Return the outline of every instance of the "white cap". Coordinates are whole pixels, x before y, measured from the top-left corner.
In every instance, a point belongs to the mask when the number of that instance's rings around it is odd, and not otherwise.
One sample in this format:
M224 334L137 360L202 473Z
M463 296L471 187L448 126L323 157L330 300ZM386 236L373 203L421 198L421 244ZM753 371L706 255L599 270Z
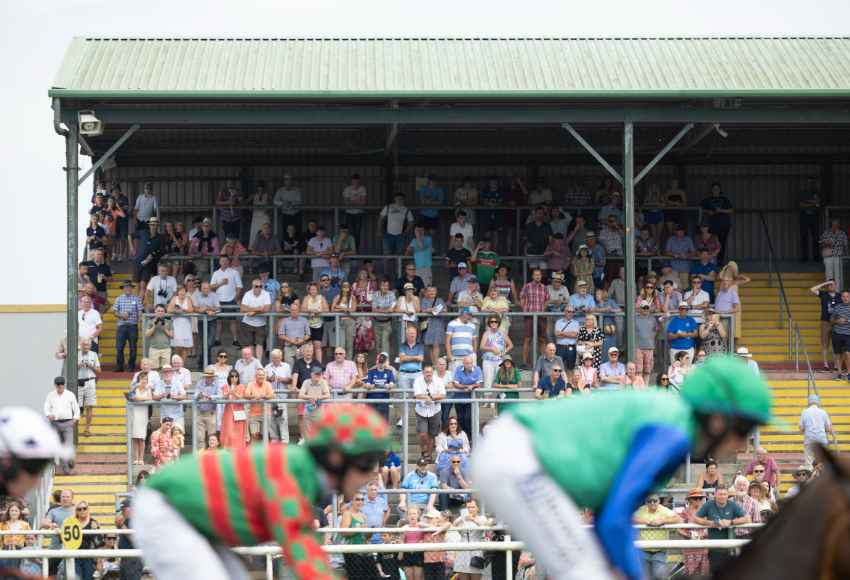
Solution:
M752 358L752 355L747 348L748 347L741 347L737 348L736 353L739 356L746 358Z
M58 458L62 460L71 460L74 455L74 449L62 443L57 432L46 418L34 410L24 407L7 407L0 410L0 456L6 456L13 455L19 458L28 459L47 459Z

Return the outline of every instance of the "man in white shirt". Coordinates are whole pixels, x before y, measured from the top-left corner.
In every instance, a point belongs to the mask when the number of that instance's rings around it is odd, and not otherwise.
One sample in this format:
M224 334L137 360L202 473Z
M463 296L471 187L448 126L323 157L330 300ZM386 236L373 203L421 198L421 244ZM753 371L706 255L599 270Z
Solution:
M195 313L206 314L208 318L206 319L207 325L206 342L202 347L208 351L213 339L215 316L221 311L220 304L217 294L213 292L208 281L203 281L200 286L200 289L195 291L192 295L193 308ZM199 327L200 340L204 340L203 327ZM203 319L199 321L199 325L204 323Z
M227 256L222 256L219 260L220 268L214 272L210 280L210 287L217 295L220 306L226 308L236 306L236 301L243 286L240 274L237 270L231 267L231 259ZM228 318L229 329L233 340L233 346L239 346L238 339L236 317ZM223 321L220 317L216 322L215 339L212 346L219 346L222 335L222 325Z
M183 359L179 355L175 354L171 356L171 364L176 378L179 378L183 386L188 389L192 386L193 382L192 381L191 371L189 369L185 368ZM149 385L150 383L150 376L149 378Z
M261 315L269 312L271 308L271 298L263 287L263 282L257 278L252 281L251 291L245 293L242 299L240 309L245 315L242 319L242 328L247 338L247 344L255 346L257 359L262 360L264 351L264 347L267 337L267 318Z
M280 210L282 217L281 227L280 231L285 232L287 225L292 224L296 226L296 231L300 234L302 226L301 213L301 208L303 201L302 191L292 183L292 178L290 174L285 174L283 178L283 185L277 190L273 199L273 204Z
M807 466L811 469L816 456L815 453L817 445L827 446L829 443L829 435L833 435L833 429L830 417L827 412L819 407L820 400L817 395L813 394L808 396L808 407L802 411L798 426L799 430L803 435L804 454Z
M235 362L234 369L240 374L240 384L247 385L255 380L256 369L263 368L261 363L254 357L251 347L244 347L241 351L241 358Z
M311 257L312 281L317 282L322 272L330 266L329 257L332 252L332 248L333 244L330 238L326 236L326 232L324 226L319 225L316 231L316 235L307 242L306 254Z
M702 289L702 278L698 276L691 277L691 290L684 293L683 301L687 303L689 307L688 315L694 319L699 324L703 324L705 311L710 306L710 298L707 292Z
M740 357L746 362L748 367L752 372L758 376L760 375L760 369L758 363L753 359L753 355L750 352L747 347L741 346L736 349L736 354Z
M187 399L186 390L181 381L175 374L171 365L164 365L161 370L161 380L153 390L152 396L154 400L161 401L181 401ZM187 434L184 418L185 412L183 405L179 403L171 403L163 402L160 406L160 419L168 417L172 419L175 427L179 426L182 431Z
M402 255L405 251L404 235L413 227L414 219L413 213L405 205L405 195L396 192L393 203L386 205L379 214L380 230L383 236L382 247L384 255ZM392 271L392 261L385 258L384 267L385 274Z
M158 266L157 275L150 278L146 287L145 292L151 296L149 303L152 311L155 306L160 305L167 307L171 299L177 293L177 282L175 278L168 274L168 265L160 263Z
M463 237L463 246L471 252L475 252L474 241L474 233L472 224L467 221L467 212L464 210L459 210L457 213L456 221L451 224L449 232L449 245L456 234L460 233Z
M365 206L367 202L368 196L366 187L362 184L360 175L356 173L351 176L351 183L342 190L342 200L345 208L346 219L350 234L354 237L355 242L361 243L362 225L364 210L359 206Z
M96 377L101 369L98 354L91 350L91 339L82 339L79 344L78 359L78 389L80 406L84 409L85 425L82 435L89 436L93 410L96 405Z
M98 352L98 338L102 330L102 319L100 313L92 307L92 299L88 296L83 296L80 300L81 309L78 312L78 333L80 339L87 339L91 340L92 351Z
M54 380L55 390L48 393L44 405L44 414L57 430L63 444L72 444L74 435L74 424L80 419L80 411L77 400L74 394L66 389L65 380L63 376L57 376ZM63 471L73 470L73 460L62 464Z
M619 351L616 346L608 348L608 362L602 364L599 370L600 382L602 387L613 388L620 388L624 382L626 377L626 371L625 367L619 360Z
M421 375L414 380L413 388L416 401L415 408L418 435L423 456L430 460L433 454L435 438L440 432L442 427L441 420L441 406L440 401L446 397L446 386L443 380L436 376L432 365L426 365Z
M298 398L298 389L292 384L292 370L290 365L283 361L283 352L279 349L273 349L270 353L270 362L265 368L267 381L271 382L276 398ZM286 403L281 403L273 407L271 421L269 427L269 438L286 444L290 442L289 434L288 411Z

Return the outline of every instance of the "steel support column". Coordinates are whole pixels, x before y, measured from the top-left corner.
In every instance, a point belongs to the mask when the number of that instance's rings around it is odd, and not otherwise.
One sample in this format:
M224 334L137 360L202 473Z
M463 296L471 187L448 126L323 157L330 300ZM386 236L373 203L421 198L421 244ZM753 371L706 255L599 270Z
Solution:
M625 260L624 264L626 289L625 312L625 337L627 349L627 361L634 361L636 348L635 301L632 297L636 296L636 272L635 237L634 158L634 129L632 121L627 121L624 125L623 156L623 175L625 230L624 240L625 248Z
M134 124L98 159L93 163L91 167L83 176L78 179L77 184L79 186L91 175L105 163L140 127L140 124Z
M562 127L566 130L601 164L618 182L623 183L623 178L603 156L587 141L574 129L570 123L562 123Z
M66 385L72 392L77 393L78 326L77 312L78 292L77 284L78 268L78 187L79 165L78 140L78 128L76 124L70 124L66 137L66 207L67 211L66 234L67 249L66 282L66 352L65 371Z
M639 173L634 180L635 185L641 181L662 159L666 154L670 152L675 145L694 127L694 123L689 123L680 130Z

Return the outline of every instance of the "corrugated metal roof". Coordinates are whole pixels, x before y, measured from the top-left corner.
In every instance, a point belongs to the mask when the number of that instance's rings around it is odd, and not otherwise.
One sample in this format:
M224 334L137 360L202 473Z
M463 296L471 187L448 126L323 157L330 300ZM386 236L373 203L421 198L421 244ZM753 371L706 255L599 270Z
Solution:
M56 97L289 98L406 97L499 98L524 97L599 98L764 96L787 97L850 96L850 37L710 38L346 39L196 39L74 38L68 50L49 94Z

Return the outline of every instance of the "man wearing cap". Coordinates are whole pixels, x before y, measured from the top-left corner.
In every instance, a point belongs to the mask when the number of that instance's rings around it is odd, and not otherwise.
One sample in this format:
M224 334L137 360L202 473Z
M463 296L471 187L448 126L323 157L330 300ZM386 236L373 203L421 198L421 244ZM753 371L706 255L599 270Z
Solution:
M571 304L567 304L564 310L564 316L555 322L556 353L562 360L567 370L571 371L575 368L577 351L576 350L577 338L580 327L578 320L574 317L575 307Z
M152 396L155 401L182 401L188 398L181 380L174 375L173 368L170 364L166 364L161 369L161 380L154 386ZM174 422L174 426L178 426L186 433L184 418L184 408L182 404L178 403L168 403L164 402L160 404L160 419L169 418Z
M654 354L656 341L659 325L658 319L651 313L651 304L645 300L640 302L638 312L635 320L636 346L635 359L636 371L643 379L645 384L650 384L650 375L654 368Z
M695 343L695 339L698 335L698 325L695 320L687 315L689 307L687 303L681 302L678 306L678 315L670 320L666 330L668 339L670 346L670 361L674 360L677 353L681 351L686 351L691 362L694 356Z
M116 339L116 372L124 372L125 366L124 349L129 341L129 360L128 371L135 371L136 366L137 344L139 321L144 310L142 300L133 292L134 284L128 280L122 283L122 293L116 300L112 307L112 311L116 316L118 320Z
M450 284L449 293L447 300L448 305L456 303L457 297L462 291L466 289L470 280L477 280L473 274L469 270L468 262L461 262L457 264L458 274L453 278Z
M758 363L754 360L752 355L747 347L741 346L736 349L736 354L740 357L746 362L749 369L756 374L760 374L760 369Z
M377 357L375 367L369 369L363 385L367 390L366 399L387 399L391 398L391 391L396 387L396 377L393 369L388 366L389 356L388 352L380 352ZM371 405L387 420L389 420L389 403L375 403Z
M342 283L347 280L347 273L341 264L341 256L338 252L332 251L328 257L328 266L320 271L320 277L329 276L332 286L341 287Z
M436 498L436 494L429 494L419 490L431 490L439 488L439 480L436 474L428 470L429 461L423 457L418 460L415 470L408 473L403 480L401 484L401 489L420 491L420 493L400 494L398 509L403 516L407 511L407 507L413 505L418 506L423 513L434 508Z
M443 380L435 375L433 366L429 364L424 367L422 374L416 378L413 384L413 393L416 400L415 411L416 415L417 431L422 452L422 456L430 461L433 457L435 437L439 435L442 427L441 406L440 402L446 398L446 386Z
M820 401L819 396L815 394L811 394L808 398L808 407L802 411L798 426L799 430L803 435L803 445L806 464L811 467L816 457L815 450L818 445L828 446L829 442L828 435L833 435L833 429L831 420L827 412L820 407Z
M580 325L583 324L586 314L592 312L596 307L596 303L593 297L589 292L588 282L582 280L576 281L576 292L571 295L569 299L569 303L574 309L576 319Z
M804 485L809 481L812 471L811 467L805 464L800 464L793 475L794 483L788 490L785 495L785 499L789 499L800 493Z
M608 361L602 364L599 369L600 383L600 387L605 388L621 388L625 381L626 375L625 365L619 361L620 350L616 347L612 346L607 351L608 357Z
M685 226L678 223L675 227L675 235L670 237L667 241L665 245L664 255L671 258L670 265L679 278L679 287L684 288L688 285L690 267L690 263L689 259L696 255L696 250L691 238L685 234Z
M709 550L705 548L698 549L683 549L682 554L686 575L693 576L708 577L710 572L709 565ZM695 524L696 515L707 498L703 489L693 488L688 493L685 499L686 505L680 513L682 523ZM707 529L697 529L679 528L677 531L680 538L695 540L704 540L707 536Z
M75 394L66 389L65 378L58 375L54 380L55 389L47 394L44 405L44 414L58 432L62 443L72 446L74 438L74 424L80 420L80 409ZM62 464L63 471L73 469L73 461L69 461Z
M669 533L665 530L653 529L668 524L681 523L681 518L672 510L661 504L659 494L653 492L647 496L644 504L634 513L633 522L637 525L647 526L639 531L639 539L647 541L662 541L669 540ZM651 549L642 551L645 576L650 579L659 580L667 578L667 551L662 549Z
M218 406L210 402L221 398L222 381L215 376L215 367L209 366L204 369L201 377L195 384L194 400L199 402L196 408L198 416L195 422L196 426L195 437L202 447L208 446L208 436L218 433Z

